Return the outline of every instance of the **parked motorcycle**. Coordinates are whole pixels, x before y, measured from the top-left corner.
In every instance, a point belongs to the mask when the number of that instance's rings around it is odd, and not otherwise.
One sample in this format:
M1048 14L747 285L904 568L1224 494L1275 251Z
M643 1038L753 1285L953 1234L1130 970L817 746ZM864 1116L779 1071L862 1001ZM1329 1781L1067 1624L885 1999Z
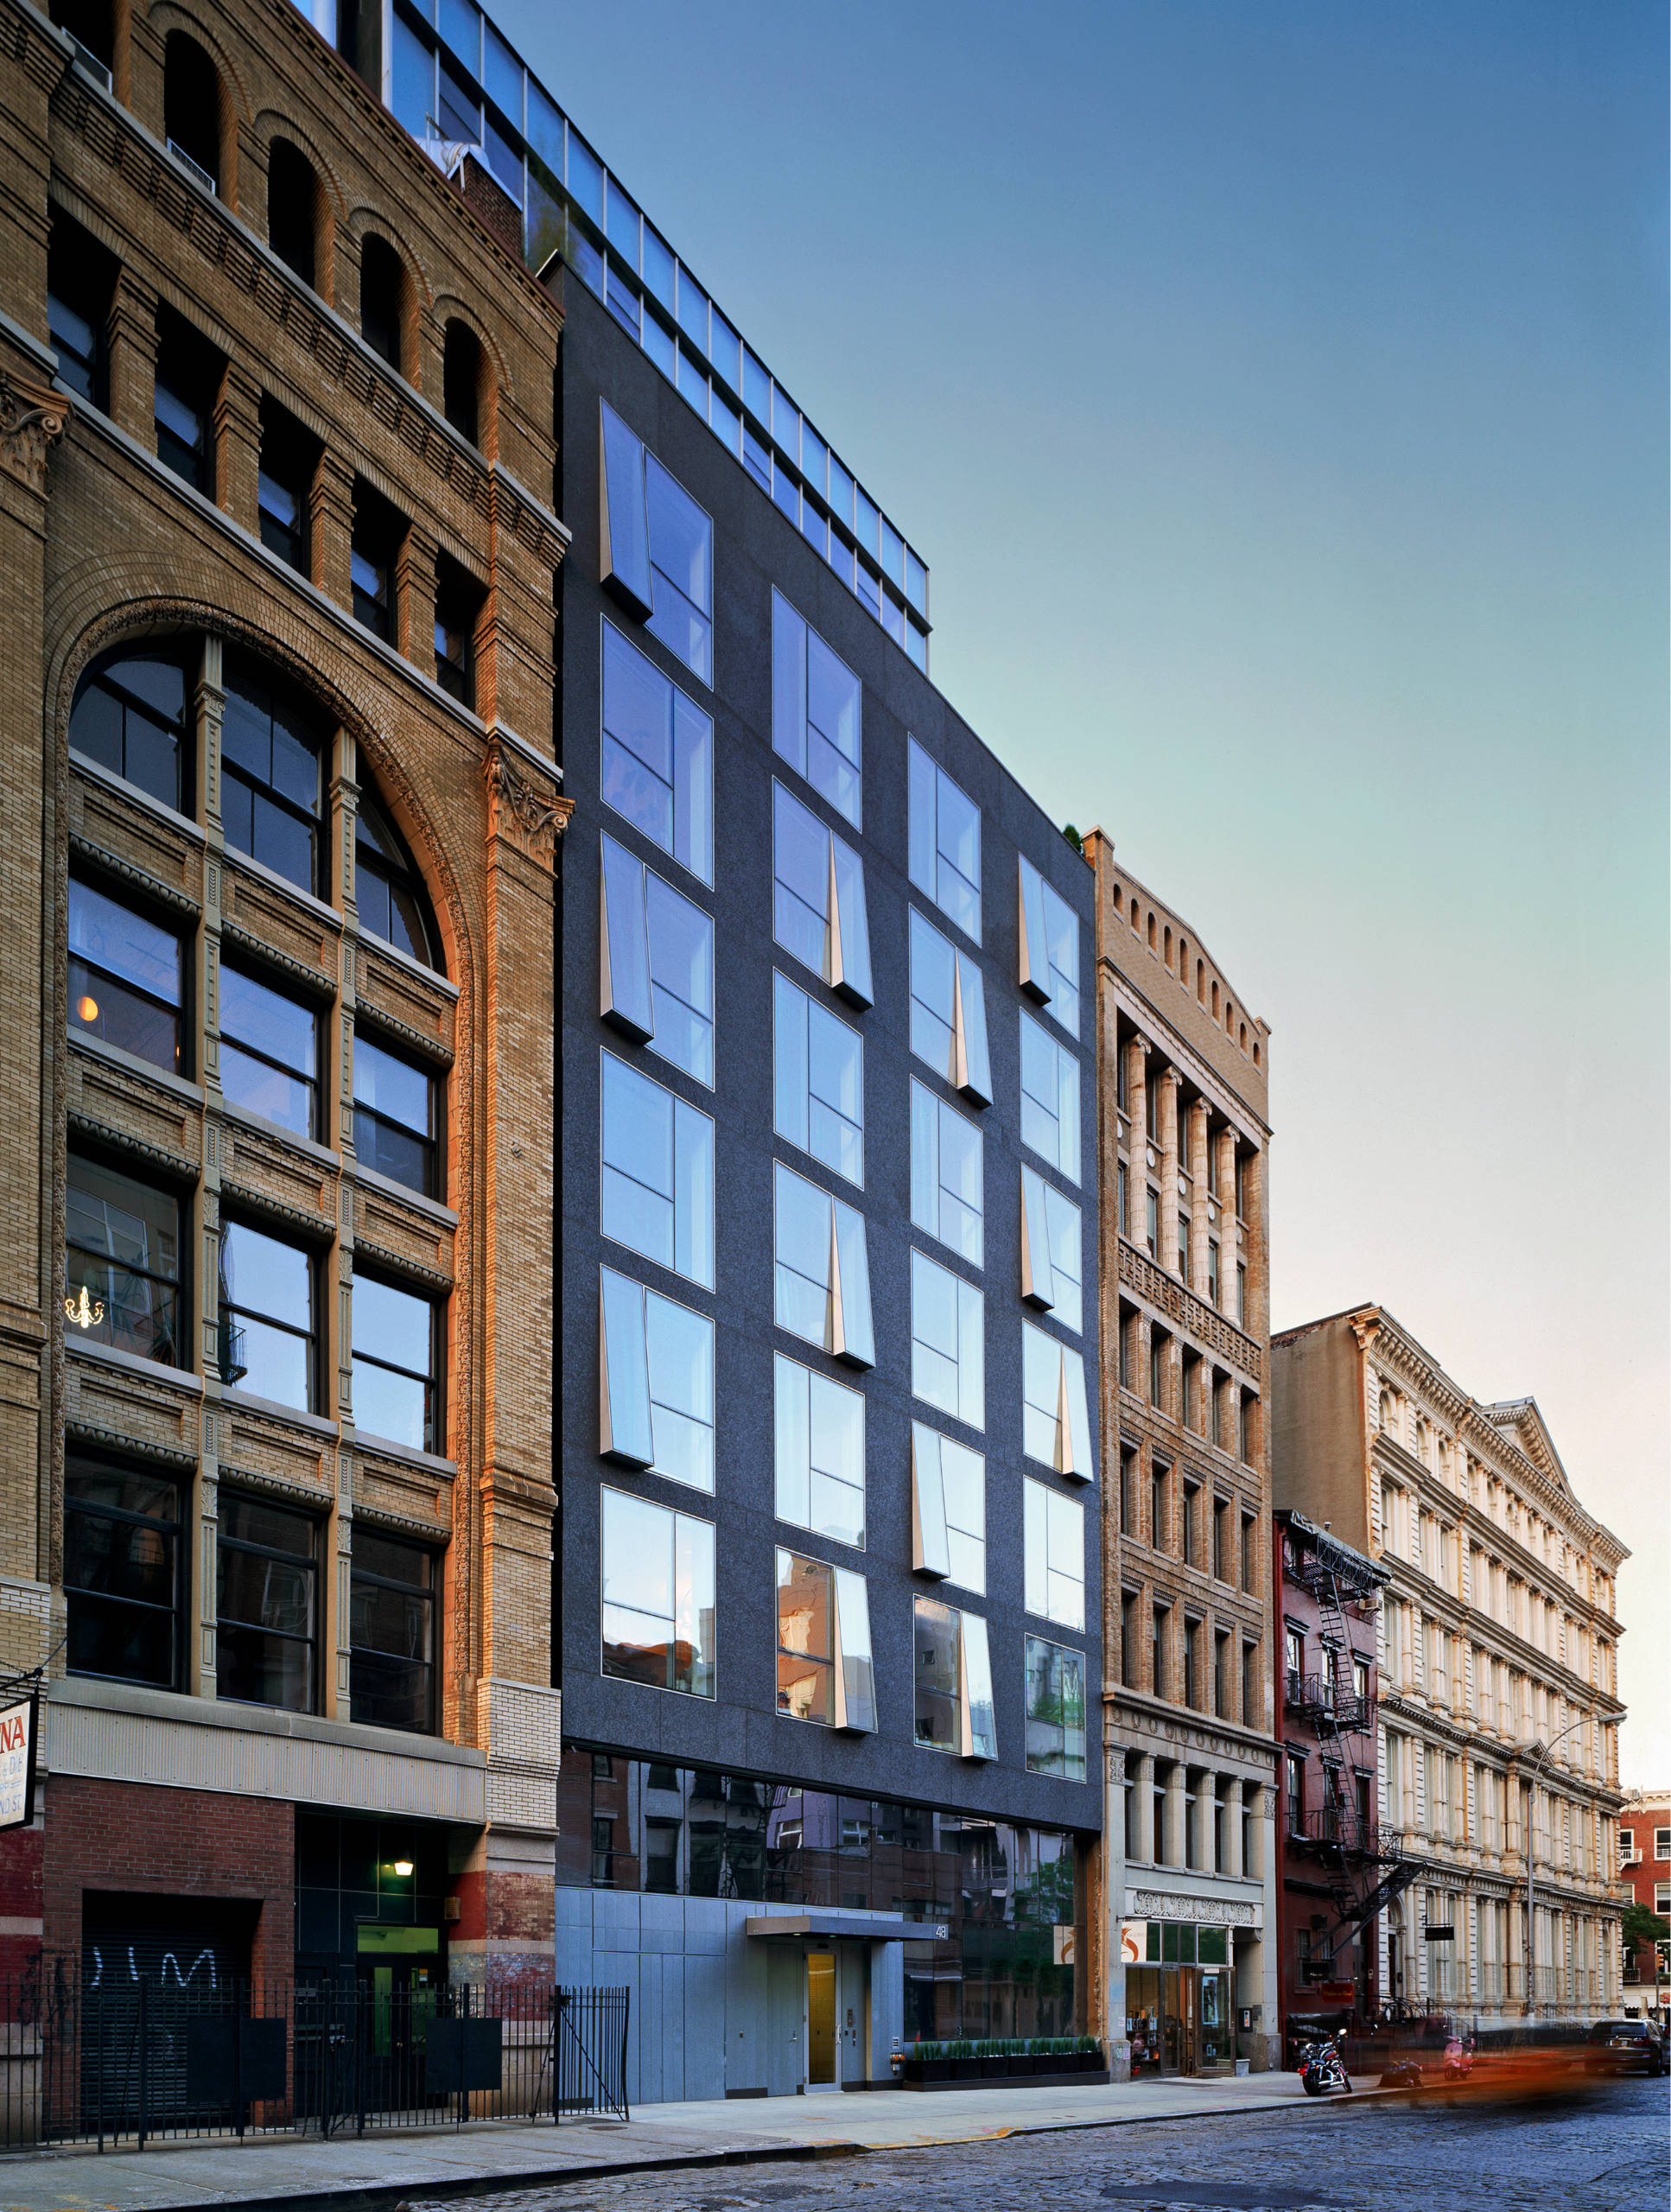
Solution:
M1350 2093L1351 2086L1344 2064L1334 2039L1331 2037L1306 2053L1299 2069L1302 2087L1308 2095L1316 2096L1336 2092Z

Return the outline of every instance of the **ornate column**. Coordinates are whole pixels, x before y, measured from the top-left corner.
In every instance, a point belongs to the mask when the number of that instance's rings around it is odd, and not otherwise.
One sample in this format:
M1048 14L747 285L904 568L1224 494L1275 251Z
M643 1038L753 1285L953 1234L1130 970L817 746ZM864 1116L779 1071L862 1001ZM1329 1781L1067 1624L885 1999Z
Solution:
M1158 1092L1160 1122L1161 1204L1160 1207L1159 1262L1170 1275L1177 1268L1177 1239L1180 1200L1179 1183L1181 1077L1177 1068L1168 1065L1164 1071Z
M1186 1770L1183 1758L1175 1759L1169 1767L1165 1791L1165 1865L1172 1867L1182 1867L1185 1862ZM1160 1863L1160 1852L1157 1849L1157 1863Z
M1242 1827L1243 1783L1239 1777L1228 1777L1225 1782L1223 1799L1225 1847L1223 1865L1220 1872L1228 1878L1241 1878L1246 1871L1242 1864Z
M1208 1181L1208 1110L1204 1101L1198 1099L1183 1111L1181 1138L1181 1165L1190 1179L1191 1254L1190 1289L1204 1301L1209 1299L1208 1240L1210 1230Z

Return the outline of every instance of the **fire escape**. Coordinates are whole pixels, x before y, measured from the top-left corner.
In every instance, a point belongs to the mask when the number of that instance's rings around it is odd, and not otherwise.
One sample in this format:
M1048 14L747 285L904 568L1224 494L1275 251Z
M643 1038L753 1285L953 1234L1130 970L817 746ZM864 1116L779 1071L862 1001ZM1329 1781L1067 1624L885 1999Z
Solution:
M1325 1794L1323 1806L1306 1819L1306 1843L1315 1854L1333 1907L1332 1923L1312 1936L1312 1980L1329 1978L1334 1958L1417 1879L1420 1866L1382 1844L1373 1807L1361 1802L1352 1776L1347 1737L1370 1738L1369 1771L1374 1772L1376 1700L1356 1688L1346 1607L1374 1600L1376 1584L1366 1577L1356 1554L1344 1550L1320 1531L1312 1533L1287 1565L1287 1573L1311 1593L1318 1608L1323 1668L1314 1674L1288 1674L1285 1691L1286 1707L1314 1728L1320 1749ZM1376 1869L1380 1872L1367 1891L1362 1884Z

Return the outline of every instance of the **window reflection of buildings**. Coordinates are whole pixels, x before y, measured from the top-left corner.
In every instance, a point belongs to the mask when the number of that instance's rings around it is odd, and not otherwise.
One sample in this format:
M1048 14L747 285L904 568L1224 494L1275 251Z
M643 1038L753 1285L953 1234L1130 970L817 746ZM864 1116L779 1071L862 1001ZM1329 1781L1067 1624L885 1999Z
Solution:
M559 1791L558 1881L566 1885L665 1893L814 1910L887 1911L948 1926L945 1939L908 1939L904 1948L907 2033L924 2036L1062 2034L1075 2030L1074 1974L1064 1935L1077 1921L1077 1889L1072 1836L867 1798L853 1798L608 1754L565 1751Z

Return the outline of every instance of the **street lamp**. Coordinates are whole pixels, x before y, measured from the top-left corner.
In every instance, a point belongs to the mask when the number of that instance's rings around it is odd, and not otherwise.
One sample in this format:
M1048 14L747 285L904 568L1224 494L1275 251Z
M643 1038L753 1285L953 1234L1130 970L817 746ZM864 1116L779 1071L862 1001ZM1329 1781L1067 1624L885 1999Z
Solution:
M1533 1994L1534 1970L1534 1894L1535 1789L1545 1759L1559 1743L1579 1728L1590 1716L1579 1714L1546 1744L1537 1739L1530 1748L1536 1752L1529 1789L1526 1839L1527 1894L1524 1949L1527 1990L1522 2016L1530 2018L1535 2011Z

